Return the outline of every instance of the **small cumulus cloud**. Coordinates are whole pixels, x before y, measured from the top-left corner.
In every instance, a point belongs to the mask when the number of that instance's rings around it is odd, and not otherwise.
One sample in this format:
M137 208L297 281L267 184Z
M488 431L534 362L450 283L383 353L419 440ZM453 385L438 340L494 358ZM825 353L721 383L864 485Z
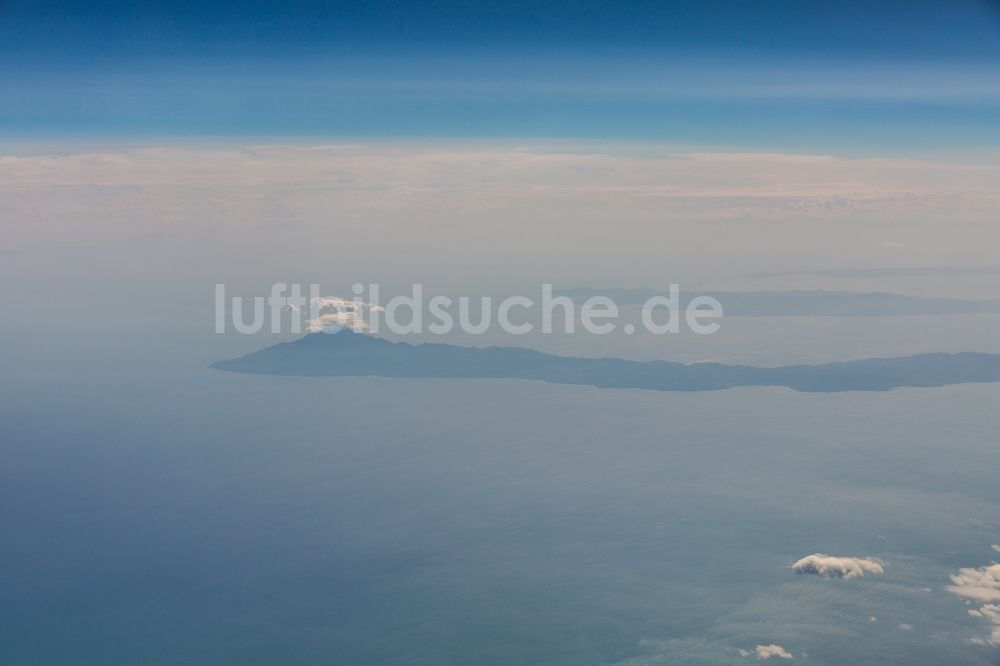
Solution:
M988 623L989 631L984 637L977 636L970 639L972 643L1000 648L1000 604L992 603L1000 600L1000 564L994 562L986 566L975 568L971 567L959 569L958 573L951 576L952 585L948 587L948 591L968 601L983 602L976 608L966 609L969 616ZM992 545L993 550L1000 551L997 545Z
M769 644L767 645L757 645L754 650L758 660L766 660L774 657L778 657L784 659L792 659L794 658L791 652L779 645L773 644Z
M833 556L821 553L817 553L802 558L791 565L792 569L797 573L813 574L829 578L839 578L850 579L863 576L867 573L874 574L880 574L884 573L883 563L877 559L869 557L853 557Z
M985 604L977 609L971 609L968 611L970 615L987 621L991 624L991 629L989 635L984 638L974 638L973 642L981 644L985 644L996 647L1000 647L1000 605L996 604Z
M953 593L961 597L978 601L1000 601L1000 564L994 563L987 566L976 568L961 568L958 573L951 576L952 585L948 589Z
M1000 620L1000 605L994 604L986 604L977 609L969 609L968 612L971 616L983 618L994 619Z

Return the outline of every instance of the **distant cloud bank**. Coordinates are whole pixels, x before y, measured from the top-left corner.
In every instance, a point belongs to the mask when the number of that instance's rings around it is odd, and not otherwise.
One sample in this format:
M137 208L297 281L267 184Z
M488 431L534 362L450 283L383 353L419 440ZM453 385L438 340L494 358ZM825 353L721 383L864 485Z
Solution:
M860 157L772 152L687 152L667 144L537 141L517 142L454 139L424 142L387 140L356 143L243 144L198 142L162 145L10 146L0 154L0 215L13 225L18 253L65 233L83 233L111 249L140 233L164 240L141 252L190 252L205 257L189 270L215 282L236 282L224 269L256 280L258 261L218 262L221 257L265 256L273 271L321 270L325 281L372 275L384 283L454 279L472 266L482 275L507 275L515 256L521 280L562 281L588 274L605 281L623 277L653 284L670 276L737 275L751 270L834 266L842 260L884 271L887 263L945 261L961 270L994 262L995 222L1000 203L1000 166L995 154ZM886 239L905 242L905 250L885 248ZM614 220L616 233L597 233Z
M597 213L640 221L664 222L850 220L962 220L992 222L1000 199L1000 166L990 160L942 156L935 159L885 158L850 158L831 155L770 152L678 152L664 146L642 152L627 144L588 145L574 151L556 143L532 148L475 143L422 146L400 143L298 145L109 147L77 152L8 153L0 155L0 192L46 192L51 198L31 201L48 209L61 203L50 195L70 186L100 189L142 188L148 193L158 190L162 201L171 202L171 188L195 185L220 195L239 187L254 200L279 193L287 203L290 191L350 195L363 211L425 208L473 213L520 211L524 205L544 206L575 218ZM919 275L941 271L997 271L1000 267L916 268Z

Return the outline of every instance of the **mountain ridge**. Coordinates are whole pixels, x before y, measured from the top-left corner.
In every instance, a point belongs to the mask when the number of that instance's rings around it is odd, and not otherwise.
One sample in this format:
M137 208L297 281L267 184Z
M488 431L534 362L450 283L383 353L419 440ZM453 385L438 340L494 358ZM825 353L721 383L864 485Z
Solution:
M810 365L804 364L769 367L707 363L686 364L668 361L635 361L611 357L595 358L560 356L521 347L467 347L441 343L419 343L396 342L346 329L336 333L311 333L295 341L280 343L234 359L213 363L213 369L239 373L311 377L334 376L372 376L406 378L468 379L517 379L606 388L626 388L669 391L705 391L750 386L777 386L808 392L879 391L905 387L937 387L955 384L1000 382L1000 355L975 352L929 353L905 357L871 358Z

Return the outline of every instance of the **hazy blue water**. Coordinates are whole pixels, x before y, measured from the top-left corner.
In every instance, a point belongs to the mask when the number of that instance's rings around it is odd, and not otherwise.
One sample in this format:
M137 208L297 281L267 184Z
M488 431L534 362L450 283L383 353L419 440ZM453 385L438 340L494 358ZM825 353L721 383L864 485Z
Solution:
M776 642L810 663L995 663L997 652L967 642L987 630L946 587L958 566L983 566L1000 536L996 407L1000 386L967 386L873 394L806 395L774 388L699 394L601 390L523 382L275 378L213 373L206 364L269 342L212 335L196 315L142 309L136 322L123 313L115 333L9 326L0 359L7 369L0 381L0 522L5 536L0 560L0 662L16 664L205 663L604 663L636 659L641 663L746 663L737 650ZM786 565L812 552L881 557L887 574L850 582L794 575Z

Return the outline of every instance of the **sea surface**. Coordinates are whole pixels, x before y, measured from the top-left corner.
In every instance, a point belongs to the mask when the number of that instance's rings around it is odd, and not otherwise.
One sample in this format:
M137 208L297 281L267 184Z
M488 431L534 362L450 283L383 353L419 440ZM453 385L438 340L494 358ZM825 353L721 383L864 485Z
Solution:
M982 567L1000 556L990 546L1000 543L999 383L871 393L805 394L772 387L702 393L607 390L520 381L270 377L213 372L208 364L271 344L275 336L215 335L207 290L120 308L64 304L62 326L38 325L38 317L11 320L0 339L0 526L0 662L12 664L286 664L373 663L756 664L755 645L781 645L800 663L993 664L1000 653L986 642L992 627L948 587L960 567ZM502 341L561 353L776 364L938 351L998 351L996 315L964 318L763 318L726 320L718 338L535 337ZM848 580L793 573L790 564L811 553L880 558L885 572Z

